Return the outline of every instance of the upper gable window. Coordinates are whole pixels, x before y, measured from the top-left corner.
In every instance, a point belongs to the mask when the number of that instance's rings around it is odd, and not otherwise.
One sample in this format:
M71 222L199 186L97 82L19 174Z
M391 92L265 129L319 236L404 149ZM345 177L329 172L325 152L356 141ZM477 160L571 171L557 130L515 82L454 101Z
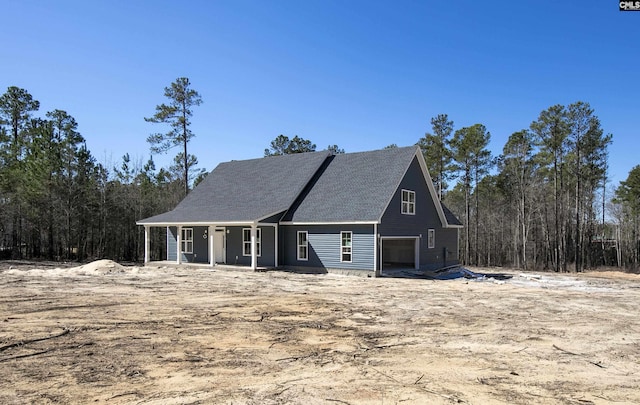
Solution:
M406 190L402 189L402 200L401 213L409 215L415 215L415 192L410 190Z

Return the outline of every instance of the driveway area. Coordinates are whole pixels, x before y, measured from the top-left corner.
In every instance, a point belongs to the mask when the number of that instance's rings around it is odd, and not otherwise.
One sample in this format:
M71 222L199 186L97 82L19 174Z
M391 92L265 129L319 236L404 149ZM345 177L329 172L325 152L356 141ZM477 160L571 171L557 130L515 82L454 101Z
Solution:
M333 275L302 275L283 272L251 272L167 266L126 267L106 260L77 267L60 268L58 264L0 262L0 403L221 404L408 404L412 403L521 404L544 403L581 404L640 403L640 276L613 272L588 273L577 275L535 274L499 269L514 276L510 280L441 280L374 278ZM493 269L470 269L476 272L497 272Z

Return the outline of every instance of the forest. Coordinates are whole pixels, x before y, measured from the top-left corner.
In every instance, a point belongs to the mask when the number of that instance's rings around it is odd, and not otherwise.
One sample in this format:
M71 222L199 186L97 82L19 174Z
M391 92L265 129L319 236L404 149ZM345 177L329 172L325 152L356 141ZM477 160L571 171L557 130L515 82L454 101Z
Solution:
M626 180L614 186L608 178L609 147L614 137L604 131L595 112L587 102L578 101L567 106L554 105L543 111L521 130L510 135L499 156L493 156L488 147L492 135L482 123L457 129L446 113L431 118L429 131L415 140L423 152L439 198L458 216L465 226L460 232L460 257L463 264L485 266L501 266L561 272L577 271L604 266L638 270L640 255L640 164L630 171ZM173 166L157 168L152 158L145 162L133 160L127 153L111 168L97 161L89 150L73 116L63 110L40 112L40 103L25 89L11 86L0 97L0 259L42 259L62 261L83 261L106 258L121 262L138 262L143 259L144 231L135 221L172 209L208 173L197 167L197 157L188 153L188 143L195 136L190 129L190 117L202 100L187 78L179 78L163 92L168 102L157 105L154 115L145 119L151 124L160 124L168 132L150 134L147 139L152 155L178 149ZM317 146L305 138L279 135L265 151L265 155L313 151ZM335 153L345 153L336 144L327 148ZM157 233L151 236L162 240L164 235ZM164 243L151 243L161 249Z

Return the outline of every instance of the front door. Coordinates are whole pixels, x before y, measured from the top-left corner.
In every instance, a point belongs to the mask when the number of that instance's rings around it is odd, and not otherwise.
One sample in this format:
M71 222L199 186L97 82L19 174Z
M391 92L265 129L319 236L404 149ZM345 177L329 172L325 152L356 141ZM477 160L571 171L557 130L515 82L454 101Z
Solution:
M214 242L213 240L214 246L215 256L214 258L216 263L225 263L225 242L224 244L225 238L225 229L216 229L214 233Z

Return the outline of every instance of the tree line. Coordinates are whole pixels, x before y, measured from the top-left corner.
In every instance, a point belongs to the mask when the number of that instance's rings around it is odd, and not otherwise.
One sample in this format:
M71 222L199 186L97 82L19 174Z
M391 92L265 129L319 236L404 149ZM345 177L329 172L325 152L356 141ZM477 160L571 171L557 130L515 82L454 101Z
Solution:
M493 156L488 147L492 134L480 123L454 130L454 122L444 113L431 118L431 129L416 143L422 150L439 199L451 209L465 225L460 240L460 257L463 264L483 266L509 266L526 269L545 269L559 272L576 271L602 266L612 266L638 269L640 258L640 166L635 167L618 187L608 189L608 151L613 136L605 133L597 116L588 103L579 101L566 106L556 104L543 111L528 127L512 134L498 156ZM265 156L316 151L316 144L296 135L293 139L279 134L265 151ZM337 153L345 153L336 144L327 148ZM387 148L398 147L391 143Z
M202 103L199 94L191 89L188 79L181 77L164 90L169 103L158 105L149 122L168 124L170 130L165 134L151 134L148 139L153 153L166 152L176 146L182 150L174 157L174 164L166 168L157 169L152 157L146 162L133 160L127 153L112 168L97 161L88 149L74 117L59 108L40 115L40 103L27 90L12 86L0 97L0 258L39 258L53 260L84 260L100 258L108 258L120 261L140 261L143 255L144 233L134 224L137 220L172 209L188 192L190 184L199 182L206 174L204 170L196 168L197 158L187 152L187 143L193 136L190 130L191 107ZM161 249L164 244L160 242L151 245ZM157 233L151 236L161 240L164 236Z
M548 269L561 272L572 270L578 271L599 266L616 266L637 269L640 249L638 226L640 187L640 166L633 169L628 179L615 188L609 188L608 169L608 150L613 136L605 133L597 116L588 103L579 101L566 106L554 105L545 110L527 127L510 135L499 156L493 156L488 149L491 135L481 123L454 130L454 124L445 113L431 119L432 130L419 140L440 199L461 219L465 226L461 236L460 255L462 263L483 266L509 266L528 269Z
M464 265L513 266L526 269L581 270L602 265L637 268L640 260L640 166L635 167L618 187L610 187L608 179L608 149L613 136L604 132L598 118L587 102L577 102L567 106L555 105L543 111L528 127L510 135L499 156L493 156L488 148L492 135L482 123L457 129L445 113L431 119L431 130L417 141L422 150L439 197L465 224L460 236L460 257ZM82 260L108 258L120 261L140 261L143 255L144 231L134 224L137 220L170 210L206 175L206 170L197 168L197 157L188 151L189 141L195 136L189 127L194 108L203 102L187 78L179 78L163 91L168 102L157 105L154 114L144 120L168 128L166 133L153 133L147 138L152 154L147 162L133 160L127 153L112 167L97 161L88 149L75 119L65 111L57 109L41 114L39 102L26 90L11 86L0 98L0 258L44 258L54 260ZM278 135L265 150L265 156L316 151L316 145L303 137ZM178 149L170 167L156 169L153 154L166 152ZM164 237L160 229L152 232L154 256L161 257ZM345 153L337 144L326 147L334 153Z

